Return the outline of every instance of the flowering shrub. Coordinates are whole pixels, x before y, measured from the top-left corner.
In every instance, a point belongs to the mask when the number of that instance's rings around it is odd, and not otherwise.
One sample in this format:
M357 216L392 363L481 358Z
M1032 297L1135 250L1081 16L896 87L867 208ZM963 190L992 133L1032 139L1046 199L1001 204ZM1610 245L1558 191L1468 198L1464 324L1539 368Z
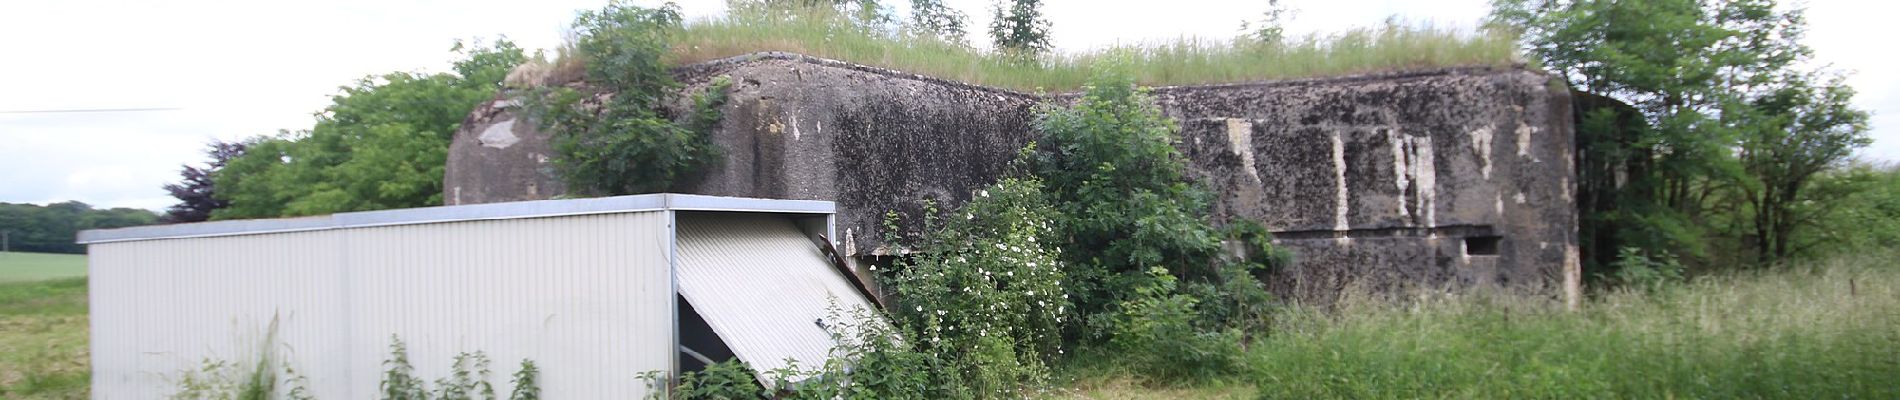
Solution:
M916 350L951 365L965 387L979 397L1011 397L1023 388L1047 381L1049 360L1062 352L1061 328L1073 310L1063 285L1066 278L1053 241L1052 211L1042 199L1041 182L1034 179L1007 178L977 193L974 199L946 219L942 228L925 241L923 254L895 267L899 270L885 285L894 289L901 304L894 314L916 342Z

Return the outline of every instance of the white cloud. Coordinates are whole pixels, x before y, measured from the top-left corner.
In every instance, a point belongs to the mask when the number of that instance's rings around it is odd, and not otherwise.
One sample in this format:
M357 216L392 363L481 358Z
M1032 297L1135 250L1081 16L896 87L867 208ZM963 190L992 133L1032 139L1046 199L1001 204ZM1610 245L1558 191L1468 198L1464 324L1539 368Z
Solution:
M455 39L504 35L528 48L552 48L577 10L599 8L605 0L510 1L352 0L313 2L234 2L203 0L160 2L118 1L0 2L0 34L12 59L0 64L0 111L148 107L176 107L184 110L136 113L0 114L0 181L0 202L82 201L97 205L160 208L171 202L159 187L177 179L179 164L201 162L203 143L305 128L338 87L367 75L400 70L444 71L453 56L447 51ZM1188 36L1223 38L1237 33L1242 21L1259 18L1266 1L1114 1L1050 0L1044 10L1053 23L1055 44L1066 52ZM1893 71L1883 46L1868 43L1867 27L1881 26L1896 5L1837 1L1813 1L1811 42L1824 62L1859 71L1850 81L1861 91L1858 104L1877 112L1874 148L1866 152L1871 157L1900 161L1900 128L1900 112L1900 72ZM1441 26L1472 27L1487 11L1486 0L1420 1L1390 0L1288 0L1286 5L1297 11L1288 28L1294 33L1330 32L1376 25L1392 14ZM947 0L948 4L971 15L971 42L986 46L990 0ZM724 0L680 1L688 18L723 13ZM903 11L908 1L884 0Z

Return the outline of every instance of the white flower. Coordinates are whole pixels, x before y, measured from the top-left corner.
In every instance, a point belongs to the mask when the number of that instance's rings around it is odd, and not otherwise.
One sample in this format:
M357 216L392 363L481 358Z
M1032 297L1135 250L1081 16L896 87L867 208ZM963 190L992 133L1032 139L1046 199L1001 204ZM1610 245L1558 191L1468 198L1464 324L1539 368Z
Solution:
M1036 238L1033 236L1032 236L1028 238L1028 240L1029 242L1034 243L1036 242Z
M1039 265L1035 262L1030 262L1026 265L1029 267L1035 267Z
M994 245L1000 250L1006 250L1009 248L1002 243L998 243Z
M1013 277L1013 269L1012 271L1008 271L1006 272L1006 276L1010 276Z
M973 220L974 216L970 213L966 213L966 220Z
M1029 296L1035 296L1035 292L1032 290L1030 291L1028 291L1027 294Z
M1046 302L1041 300L1038 300L1038 303L1039 307L1046 307Z
M878 269L878 267L874 265L873 265L869 267L870 272L871 271L877 271Z
M946 314L946 311L944 310L937 310L937 314L941 316Z
M917 312L922 312L923 310L924 309L920 306L917 306L916 309Z
M989 198L989 193L985 190L980 190L979 192L979 196L987 198L988 196Z

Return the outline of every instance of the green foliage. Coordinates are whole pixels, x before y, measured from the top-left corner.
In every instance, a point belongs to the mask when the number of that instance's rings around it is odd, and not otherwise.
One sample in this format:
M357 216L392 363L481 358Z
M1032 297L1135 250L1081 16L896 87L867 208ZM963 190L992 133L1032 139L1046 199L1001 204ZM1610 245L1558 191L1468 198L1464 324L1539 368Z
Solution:
M1803 211L1814 218L1813 228L1796 232L1797 236L1791 240L1794 253L1810 259L1842 254L1862 254L1900 248L1900 169L1890 164L1855 163L1845 168L1826 172L1815 177L1811 190L1819 197L1829 197L1838 199L1825 203L1801 204L1809 209Z
M247 363L236 363L210 358L204 359L199 369L187 371L178 378L179 391L171 395L172 399L210 400L270 400L277 399L306 400L311 398L306 387L309 380L291 368L289 360L280 357L277 350L278 320L273 318L257 345L257 351Z
M1115 320L1100 325L1112 326L1111 348L1126 355L1123 362L1148 379L1164 382L1181 380L1192 381L1208 381L1237 371L1241 361L1240 332L1236 329L1207 328L1195 326L1200 298L1177 291L1176 278L1160 267L1153 267L1145 278L1134 287L1134 294L1120 304L1119 313L1097 315Z
M425 400L429 398L429 392L424 386L424 381L415 375L414 367L409 361L406 346L398 337L391 335L390 353L382 363L385 371L379 385L381 393L380 398L386 400Z
M538 400L540 396L540 389L538 381L539 370L533 361L528 359L523 359L517 372L513 374L512 379L513 388L509 396L509 400Z
M1612 276L1620 263L1612 252L1631 246L1646 254L1672 253L1688 263L1712 269L1740 265L1766 265L1792 256L1803 233L1823 210L1805 205L1834 202L1841 193L1814 190L1814 176L1840 166L1855 149L1866 145L1866 113L1850 108L1852 91L1829 73L1803 70L1812 51L1801 43L1807 26L1803 10L1767 0L1702 1L1501 0L1494 3L1493 23L1521 32L1530 52L1585 93L1586 105L1579 131L1579 198L1585 267L1598 276ZM1597 98L1617 99L1632 106L1623 110Z
M440 205L447 149L456 129L476 105L493 97L502 79L513 66L527 60L520 49L507 40L497 40L492 47L456 45L454 49L464 57L453 65L457 74L398 72L363 78L342 90L322 112L312 130L249 139L246 152L212 175L217 198L230 204L213 212L213 219L259 218Z
M960 11L945 6L942 0L911 0L911 16L905 28L912 34L926 36L949 43L966 43L968 33L966 29L967 16Z
M489 368L490 362L485 353L479 351L474 353L460 353L454 357L449 377L436 379L436 388L433 398L441 400L473 400L480 399L495 400L496 393L493 387L488 381L491 373Z
M703 370L681 373L677 385L672 388L671 398L682 400L713 400L758 399L765 390L759 384L752 369L742 362L735 359L709 364ZM652 371L643 375L648 382L650 400L662 400L668 398L665 391L666 375L658 371Z
M1284 25L1291 12L1277 0L1268 0L1268 9L1262 13L1262 19L1257 22L1251 21L1243 22L1241 30L1255 40L1262 43L1279 43L1286 39Z
M1194 315L1208 318L1206 326L1226 326L1253 318L1233 308L1259 309L1266 297L1249 269L1267 267L1276 253L1270 250L1255 252L1255 261L1224 262L1218 257L1224 235L1206 221L1210 195L1187 179L1185 161L1174 146L1177 129L1125 72L1107 68L1092 82L1084 96L1069 107L1044 106L1038 125L1048 149L1039 154L1037 174L1048 182L1047 196L1056 210L1058 237L1065 238L1064 248L1082 250L1063 254L1070 267L1077 309L1091 324L1083 333L1091 339L1102 340L1112 331L1113 311L1149 279L1146 274L1157 266L1184 280L1181 290L1227 298L1209 303ZM1267 245L1261 236L1253 239L1253 245Z
M1063 351L1061 336L1065 320L1073 323L1072 308L1065 287L1066 276L1055 245L1057 236L1051 220L1055 212L1043 199L1041 182L1033 178L1006 178L980 191L926 239L918 256L898 262L884 287L892 288L900 303L893 314L921 353L928 354L938 364L950 366L944 373L956 375L955 383L982 398L1011 397L1025 388L1047 383L1049 362Z
M944 360L941 356L918 351L915 347L918 343L909 339L875 311L858 308L843 310L833 303L828 321L839 321L829 327L835 344L830 359L823 365L810 370L801 370L797 365L766 372L767 376L774 377L773 393L775 398L822 400L840 399L857 400L891 399L908 400L971 398L984 395L961 385L959 365ZM991 351L1007 347L1008 343L993 343L978 350ZM1003 341L992 335L992 341ZM804 378L794 382L795 376Z
M1047 52L1053 48L1049 34L1050 22L1041 14L1041 0L1008 0L994 5L994 14L990 29L993 45L1000 51L1020 57L1030 57Z
M1672 256L1666 253L1653 256L1643 254L1638 248L1624 248L1619 254L1616 263L1614 280L1619 286L1655 292L1684 281L1684 267Z
M16 252L83 254L85 247L74 242L78 231L90 229L104 229L153 224L158 222L158 215L150 211L130 208L97 209L83 202L70 201L43 205L0 202L0 232L6 232L9 250Z
M717 78L706 92L694 98L691 113L676 121L661 112L678 87L662 59L680 23L677 7L670 4L653 10L617 1L600 10L582 12L573 26L579 37L575 45L584 58L589 84L594 86L587 93L570 88L551 89L535 95L545 128L555 133L555 166L573 190L584 194L615 195L664 191L702 166L714 161L719 153L708 132L719 120L718 108L724 104L729 81Z

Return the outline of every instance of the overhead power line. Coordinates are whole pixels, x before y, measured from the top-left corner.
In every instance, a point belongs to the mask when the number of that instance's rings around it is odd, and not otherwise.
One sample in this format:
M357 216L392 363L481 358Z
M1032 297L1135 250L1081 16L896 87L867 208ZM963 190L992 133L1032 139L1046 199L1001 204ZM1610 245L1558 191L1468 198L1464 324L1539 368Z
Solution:
M0 110L0 114L25 114L48 113L89 113L112 112L138 112L161 111L168 111L185 110L182 108L111 108L107 109L65 109L43 110Z

